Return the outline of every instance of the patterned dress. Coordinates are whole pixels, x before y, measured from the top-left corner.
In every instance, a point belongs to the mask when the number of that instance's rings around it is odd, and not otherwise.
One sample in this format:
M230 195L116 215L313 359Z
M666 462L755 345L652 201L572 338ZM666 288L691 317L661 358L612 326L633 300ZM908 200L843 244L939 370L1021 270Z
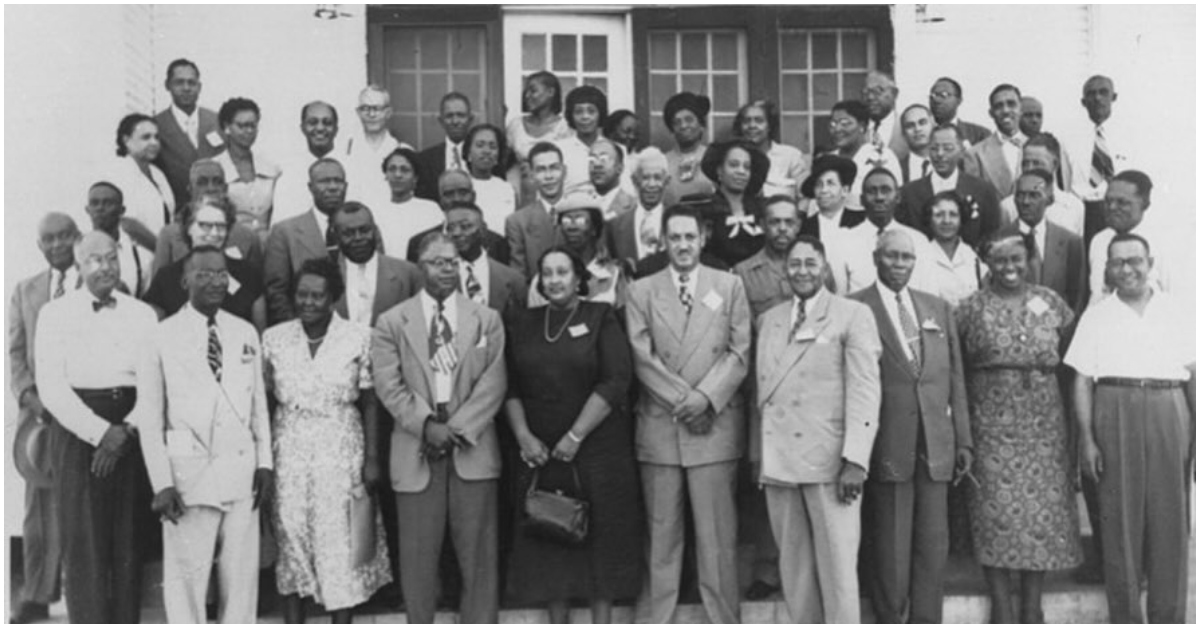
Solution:
M956 312L964 352L975 455L973 474L979 483L970 496L971 533L977 560L984 566L1039 571L1072 568L1082 562L1078 515L1069 475L1067 424L1055 370L1059 363L1060 336L1073 320L1073 312L1053 290L1030 284L1019 301L1007 301L987 286L964 300Z
M330 610L350 608L366 600L378 589L391 581L382 521L377 514L374 558L365 565L352 565L349 512L352 491L361 489L361 472L364 461L364 431L356 403L361 392L372 388L369 357L371 330L334 315L315 357L310 354L306 337L298 319L282 323L264 332L263 347L266 379L279 403L274 419L273 444L276 479L276 501L273 521L279 546L276 574L279 593L310 596Z

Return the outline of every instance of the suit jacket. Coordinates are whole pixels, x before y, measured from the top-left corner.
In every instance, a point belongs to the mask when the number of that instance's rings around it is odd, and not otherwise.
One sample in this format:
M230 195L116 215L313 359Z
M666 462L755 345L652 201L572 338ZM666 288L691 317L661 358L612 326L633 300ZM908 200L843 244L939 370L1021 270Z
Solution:
M999 228L1003 221L998 197L994 189L983 180L959 169L955 190L967 202L969 215L963 218L960 231L961 238L972 246L976 246ZM930 175L904 185L901 190L901 199L895 214L895 220L931 236L931 231L921 223L921 213L925 203L934 196L931 177L935 174Z
M425 420L435 414L434 379L429 352L429 324L424 314L419 294L382 314L373 331L371 356L376 393L383 406L396 420L392 431L389 467L393 491L407 493L420 492L429 484L431 469L421 454ZM454 339L458 360L453 372L452 394L448 403L449 427L461 435L471 444L468 448L454 448L454 467L460 478L467 480L493 480L499 478L501 461L494 419L499 411L507 390L507 377L504 356L505 339L500 315L471 301L461 294L455 294L458 326Z
M525 308L526 304L527 285L523 276L516 270L491 257L489 251L488 266L490 275L489 279L488 306L502 315Z
M510 265L523 274L526 279L530 280L538 274L537 263L541 254L561 241L561 230L553 223L549 214L545 209L539 197L532 202L505 218L505 234L510 250Z
M1027 269L1027 281L1047 287L1057 292L1076 313L1080 312L1085 304L1085 292L1087 285L1087 269L1084 259L1083 239L1066 229L1048 220L1042 220L1047 229L1044 244L1045 250L1040 252L1042 260L1040 265L1031 260ZM1019 220L1000 229L1000 233L1006 235L1020 235Z
M49 268L19 282L11 297L7 314L7 339L10 375L10 389L15 398L19 399L24 390L36 385L35 375L34 336L41 307L50 300L50 284L52 272Z
M273 325L294 317L293 307L288 293L292 277L306 260L328 255L324 235L310 210L285 220L274 225L267 239L263 270L267 302L269 323Z
M963 157L963 170L967 173L982 179L991 186L997 198L1003 198L1012 193L1015 180L1015 175L1010 168L1002 152L1002 143L994 133L979 143L972 146Z
M605 245L611 257L626 265L636 268L636 264L639 260L637 246L638 235L635 223L635 211L630 210L615 216L607 221L605 228Z
M690 315L680 301L669 270L664 270L634 283L629 289L625 312L636 374L641 384L636 405L636 453L640 462L688 467L740 459L744 450L746 413L740 388L748 368L751 326L749 305L740 278L701 265L695 272L695 301ZM716 415L710 432L702 435L691 434L683 423L672 420L671 409L694 389L711 401L707 411Z
M951 306L934 295L909 289L922 338L922 367L917 373L906 355L900 338L885 307L878 286L875 285L849 296L871 308L884 347L879 362L882 394L879 427L871 458L872 480L887 482L909 482L913 480L919 446L918 434L923 432L930 477L935 481L946 482L952 479L957 448L972 446L961 350Z
M509 264L511 259L509 247L505 237L491 230L486 230L483 239L483 247L487 252L489 257L503 264ZM419 242L427 235L444 228L440 225L421 232L409 240L406 252L406 260L417 265L419 256Z
M436 202L439 200L438 179L446 169L446 142L442 141L421 151L418 155L418 183L414 192L415 196ZM506 178L507 166L510 155L497 160L497 164L493 169L492 174L501 178Z
M254 470L273 467L270 429L262 367L262 356L257 331L248 323L221 310L216 316L222 343L222 377L218 383L207 362L208 329L202 315L189 307L164 320L152 334L158 368L153 370L154 381L144 424L139 424L140 441L151 484L155 493L174 485L187 506L214 506L251 497Z
M966 141L972 146L982 142L993 134L989 129L981 125L958 119L956 125L960 138Z
M372 327L382 313L417 294L424 287L424 276L416 266L406 261L377 253L378 259L376 278L376 289L372 308L371 321ZM346 296L344 293L335 305L336 312L344 318L348 318L348 308ZM343 255L339 265L345 278L346 261Z
M756 353L757 403L761 415L762 481L791 484L835 482L844 459L869 470L871 452L877 431L881 397L879 363L881 344L873 315L865 305L824 291L811 309L796 336L790 343L792 301L781 303L758 318L758 349Z
M860 224L866 220L866 212L862 211L843 209L839 223L840 228L851 228ZM800 234L805 235L810 235L821 240L820 227L820 221L816 214L804 218L801 225Z
M221 152L225 147L218 135L209 137L218 129L217 116L212 110L198 107L198 146L194 146L178 123L169 106L154 117L161 145L160 151L155 163L165 174L174 195L176 207L183 207L190 198L188 190L191 165L197 160L211 157ZM215 143L210 139L218 139Z

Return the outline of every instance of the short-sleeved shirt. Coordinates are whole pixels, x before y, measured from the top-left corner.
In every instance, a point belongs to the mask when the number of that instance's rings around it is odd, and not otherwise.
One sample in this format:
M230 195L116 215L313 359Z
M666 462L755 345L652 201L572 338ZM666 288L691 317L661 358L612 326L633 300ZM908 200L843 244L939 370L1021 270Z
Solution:
M1092 378L1113 377L1189 380L1190 375L1187 366L1195 363L1195 320L1188 320L1184 307L1167 293L1155 291L1141 315L1114 294L1087 308L1083 314L1064 362L1081 374Z

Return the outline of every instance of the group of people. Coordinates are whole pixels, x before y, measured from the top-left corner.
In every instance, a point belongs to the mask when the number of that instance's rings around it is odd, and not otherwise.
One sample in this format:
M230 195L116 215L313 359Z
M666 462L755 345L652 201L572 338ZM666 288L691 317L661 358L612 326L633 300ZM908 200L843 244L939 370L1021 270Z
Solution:
M162 541L164 606L170 622L203 623L211 601L221 622L255 622L261 566L272 562L286 622L303 622L309 599L348 623L355 607L397 585L410 622L433 622L442 592L457 587L462 622L496 623L500 602L547 606L552 622L568 621L572 602L587 601L595 623L611 622L614 601L633 601L638 622L668 623L678 607L687 564L711 622L738 622L741 602L781 592L792 622L859 622L860 581L880 622L941 622L953 492L966 494L974 555L987 575L994 622L1039 622L1044 573L1078 566L1084 558L1075 495L1080 478L1102 551L1111 620L1182 622L1187 600L1188 476L1194 430L1194 325L1171 295L1159 235L1143 227L1153 184L1109 129L1116 92L1107 77L1091 77L1082 90L1095 138L1078 157L1040 128L1040 104L1004 83L988 97L995 131L958 119L959 83L939 78L924 103L896 111L897 86L886 73L869 73L860 99L833 105L829 149L814 157L781 142L778 107L758 99L739 109L729 141L708 143L709 98L683 91L662 104L673 147L642 146L634 112L609 112L604 91L584 84L564 95L557 77L543 70L526 78L522 112L505 125L478 124L466 95L443 96L438 119L446 139L419 152L389 134L390 94L372 85L359 94L361 130L339 139L337 110L321 101L300 109L304 143L277 165L255 148L260 109L248 98L231 98L215 113L199 107L200 69L182 58L166 71L172 106L156 116L128 115L117 128L118 166L88 189L86 234L67 213L49 212L39 224L38 243L49 267L18 285L10 306L9 350L22 421L46 424L51 483L27 485L25 589L14 622L41 619L64 579L71 622L138 622L142 560ZM541 489L587 502L587 536L575 544L537 534L525 505ZM754 551L751 588L738 586L738 542Z

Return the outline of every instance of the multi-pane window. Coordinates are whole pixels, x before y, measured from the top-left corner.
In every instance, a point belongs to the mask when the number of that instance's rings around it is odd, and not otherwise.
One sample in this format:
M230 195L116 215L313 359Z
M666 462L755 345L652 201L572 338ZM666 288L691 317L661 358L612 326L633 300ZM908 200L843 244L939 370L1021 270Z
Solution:
M541 70L548 70L554 73L560 82L564 96L579 85L592 85L607 93L609 89L608 81L609 65L609 39L607 35L526 33L521 35L521 69L525 76Z
M661 117L662 108L672 95L684 91L707 95L713 103L708 122L708 135L710 140L724 139L731 135L731 125L739 106L747 98L745 32L732 30L681 31L675 30L652 30L649 34L649 102L651 114L651 143L658 146L673 146L673 140Z
M442 132L437 122L441 98L450 91L463 92L471 101L474 110L481 111L486 90L486 30L482 27L444 28L420 28L386 27L383 39L384 53L385 87L391 95L393 114L389 127L399 139L419 148L441 140Z
M781 75L780 81L781 137L783 143L794 145L810 155L815 147L826 149L831 147L828 123L832 106L842 99L860 99L867 72L875 67L875 41L873 31L861 29L780 30L779 38Z

